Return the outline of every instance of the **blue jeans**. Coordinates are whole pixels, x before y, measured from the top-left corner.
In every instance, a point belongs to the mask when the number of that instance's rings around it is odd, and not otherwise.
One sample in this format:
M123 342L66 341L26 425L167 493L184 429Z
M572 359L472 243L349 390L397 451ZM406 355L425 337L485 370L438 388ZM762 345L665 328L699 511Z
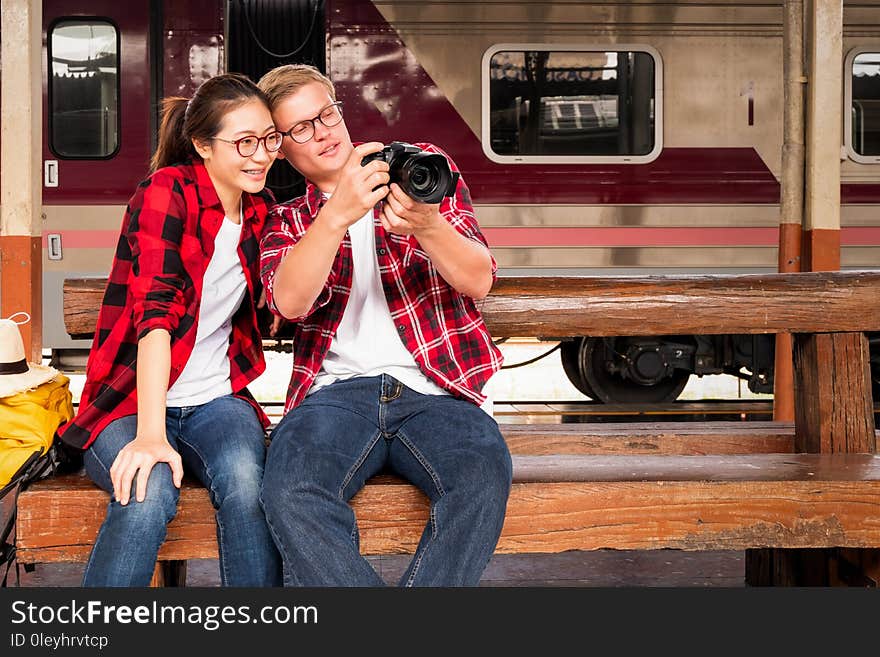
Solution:
M197 478L209 491L216 515L222 586L272 586L281 584L280 559L269 532L258 500L265 459L264 432L254 409L244 400L228 395L199 406L166 409L166 432L168 441L181 455L185 470ZM129 504L122 506L113 496L84 572L83 587L147 586L151 580L158 552L166 536L166 526L176 515L179 491L173 484L171 470L167 463L157 463L150 473L144 502L136 502L134 478ZM109 470L119 451L136 436L136 416L127 416L114 421L104 429L84 455L86 470L91 479L112 496L113 490Z
M474 404L449 396L424 395L411 390L389 375L342 380L314 393L284 417L272 433L261 499L272 534L282 555L285 586L381 586L385 584L359 552L359 537L355 517L348 503L370 477L386 469L417 485L431 500L430 516L415 554L401 580L401 586L476 586L495 548L502 527L511 481L511 457L495 421Z

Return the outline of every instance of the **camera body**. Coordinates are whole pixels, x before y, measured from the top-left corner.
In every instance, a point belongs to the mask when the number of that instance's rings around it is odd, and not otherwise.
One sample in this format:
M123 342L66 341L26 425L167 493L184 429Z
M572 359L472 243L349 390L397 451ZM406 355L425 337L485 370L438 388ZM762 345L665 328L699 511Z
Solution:
M428 153L413 145L405 142L394 141L384 147L381 151L365 156L361 162L362 167L374 160L382 160L390 165L390 181L398 184L408 196L419 202L432 204L439 203L443 198L454 194L459 177L459 172L452 172L447 160L443 155L436 153Z

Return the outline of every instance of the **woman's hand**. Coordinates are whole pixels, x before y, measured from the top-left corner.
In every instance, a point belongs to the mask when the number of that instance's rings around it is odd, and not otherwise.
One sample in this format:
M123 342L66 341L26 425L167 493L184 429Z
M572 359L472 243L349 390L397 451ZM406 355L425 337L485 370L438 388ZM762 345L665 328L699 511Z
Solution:
M270 336L274 337L278 331L286 322L284 318L272 313L272 319L269 330ZM259 310L260 309L267 305L265 289L262 289L256 306Z
M183 468L181 456L168 442L165 436L156 438L137 437L120 450L110 469L110 474L116 499L124 506L128 504L133 480L137 474L136 501L143 502L145 498L148 478L155 463L164 462L170 466L174 485L179 488L182 482Z

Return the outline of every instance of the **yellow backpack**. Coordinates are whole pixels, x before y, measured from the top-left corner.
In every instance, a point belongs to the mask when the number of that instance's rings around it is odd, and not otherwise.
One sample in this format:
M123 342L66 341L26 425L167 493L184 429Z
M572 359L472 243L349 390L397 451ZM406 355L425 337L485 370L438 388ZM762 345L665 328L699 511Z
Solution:
M0 398L0 490L11 482L34 460L47 453L53 442L56 428L73 417L72 396L69 389L69 378L59 372L53 380L26 391Z

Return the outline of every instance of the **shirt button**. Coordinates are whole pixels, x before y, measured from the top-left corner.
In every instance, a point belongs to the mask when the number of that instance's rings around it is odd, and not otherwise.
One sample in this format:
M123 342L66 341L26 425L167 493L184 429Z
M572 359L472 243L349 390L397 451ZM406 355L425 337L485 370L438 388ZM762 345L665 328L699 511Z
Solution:
M386 254L386 249L382 248L381 248L379 249L378 250L378 255L383 256Z
M401 333L405 332L406 328L405 325L401 324L402 325L398 325L397 329L399 333Z

